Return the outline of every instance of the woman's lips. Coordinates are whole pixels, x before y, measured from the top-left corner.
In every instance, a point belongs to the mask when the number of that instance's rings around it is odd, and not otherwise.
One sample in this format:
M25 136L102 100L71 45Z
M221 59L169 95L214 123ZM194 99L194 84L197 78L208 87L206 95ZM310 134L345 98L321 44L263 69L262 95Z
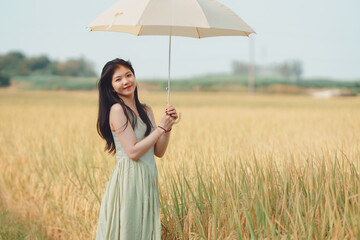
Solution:
M130 86L129 86L125 88L124 89L128 90L132 87Z

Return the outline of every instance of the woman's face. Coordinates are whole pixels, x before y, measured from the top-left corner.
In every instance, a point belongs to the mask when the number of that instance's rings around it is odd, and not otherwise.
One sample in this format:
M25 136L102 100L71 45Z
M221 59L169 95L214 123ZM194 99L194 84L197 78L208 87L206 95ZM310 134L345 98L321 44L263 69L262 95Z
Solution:
M113 76L112 77L112 86L115 91L119 96L128 97L132 97L134 93L136 86L136 80L134 75L131 71L131 70L126 67L120 65L114 72Z

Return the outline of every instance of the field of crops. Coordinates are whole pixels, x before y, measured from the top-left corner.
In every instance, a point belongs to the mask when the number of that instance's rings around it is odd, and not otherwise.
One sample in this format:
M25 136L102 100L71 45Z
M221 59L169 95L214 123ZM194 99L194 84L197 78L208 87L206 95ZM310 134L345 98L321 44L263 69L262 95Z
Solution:
M183 116L180 123L174 126L167 152L162 159L156 158L159 174L161 220L164 239L359 239L360 230L360 97L324 99L315 99L305 96L285 96L265 95L252 97L235 93L178 93L172 93L171 102ZM116 162L116 157L103 152L104 143L96 133L97 103L97 91L34 91L0 90L0 193L2 209L26 223L43 229L44 238L59 239L94 239L96 230L101 198ZM140 101L151 105L158 123L166 101L166 93L140 92ZM0 228L0 238L6 239L11 232L5 225ZM33 239L36 233L29 231L24 234Z

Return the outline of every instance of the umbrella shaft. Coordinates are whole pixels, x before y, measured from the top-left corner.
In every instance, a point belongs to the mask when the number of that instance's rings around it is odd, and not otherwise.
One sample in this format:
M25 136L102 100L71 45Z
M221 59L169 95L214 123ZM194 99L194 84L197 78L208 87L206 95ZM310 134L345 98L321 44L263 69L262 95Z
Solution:
M168 68L168 80L167 95L167 103L170 104L170 73L171 57L171 29L170 27L169 43L169 53Z

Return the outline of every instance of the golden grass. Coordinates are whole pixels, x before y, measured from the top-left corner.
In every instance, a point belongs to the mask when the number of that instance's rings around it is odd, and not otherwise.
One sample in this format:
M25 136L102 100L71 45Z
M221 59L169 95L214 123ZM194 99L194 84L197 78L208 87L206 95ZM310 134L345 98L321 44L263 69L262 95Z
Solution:
M260 96L250 97L233 93L198 93L172 93L171 101L182 114L182 121L173 128L170 145L164 157L157 160L160 187L161 217L164 238L169 239L304 239L354 239L360 236L360 179L359 175L360 159L360 97L351 98L315 99L304 96ZM96 133L97 101L97 92L65 92L0 90L0 193L3 202L9 212L20 212L23 217L43 226L48 236L54 239L94 239L95 235L101 198L116 162L115 157L103 152L104 143ZM152 105L158 122L166 102L166 93L140 92L141 101Z

